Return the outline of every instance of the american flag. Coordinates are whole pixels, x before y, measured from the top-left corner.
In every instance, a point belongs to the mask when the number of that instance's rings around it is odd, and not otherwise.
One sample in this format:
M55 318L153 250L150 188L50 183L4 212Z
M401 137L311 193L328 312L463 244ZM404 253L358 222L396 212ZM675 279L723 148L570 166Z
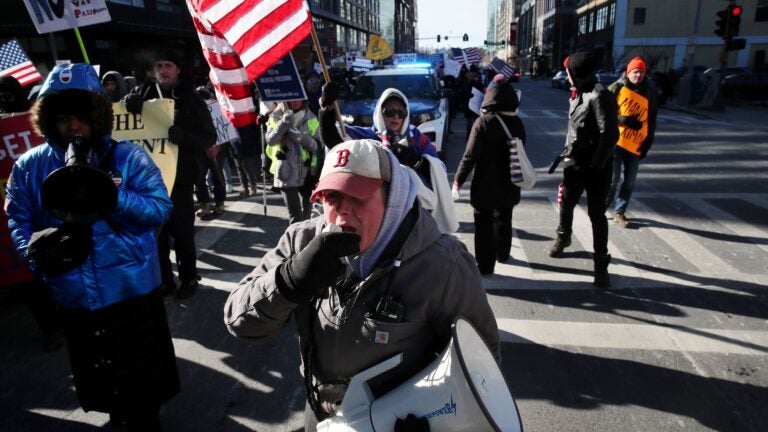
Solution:
M22 86L26 86L43 78L21 47L16 39L13 39L1 45L0 46L0 76L11 76L17 79Z
M311 33L311 15L305 0L188 0L202 21L206 22L231 45L245 69L249 83L254 80L285 55Z
M474 63L478 63L482 61L482 53L476 48L467 48L463 50L467 63L473 64Z
M187 4L202 47L202 52L210 67L209 77L214 87L219 106L224 114L232 123L236 127L242 127L255 122L257 115L247 74L245 68L231 45L207 22L199 15L193 4L194 0L187 0Z
M514 75L514 69L500 59L494 58L489 65L493 70L504 75L507 79Z
M451 48L452 59L462 64L467 64L466 59L464 51L460 48Z

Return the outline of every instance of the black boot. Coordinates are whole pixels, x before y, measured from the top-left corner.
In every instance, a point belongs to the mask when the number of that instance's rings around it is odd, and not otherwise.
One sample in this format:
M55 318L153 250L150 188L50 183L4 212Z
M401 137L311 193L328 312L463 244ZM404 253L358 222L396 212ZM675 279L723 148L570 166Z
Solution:
M610 281L608 271L608 267L611 257L612 256L608 254L604 255L593 254L594 268L594 278L593 285L600 288L606 288L610 286Z
M562 254L565 248L571 245L571 234L561 234L559 232L552 247L549 252L549 257L558 257L562 256Z

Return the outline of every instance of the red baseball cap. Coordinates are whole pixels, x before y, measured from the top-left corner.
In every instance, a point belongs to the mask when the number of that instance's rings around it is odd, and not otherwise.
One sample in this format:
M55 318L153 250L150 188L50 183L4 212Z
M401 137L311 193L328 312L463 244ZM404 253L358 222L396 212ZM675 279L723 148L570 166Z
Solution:
M383 183L391 181L391 164L387 152L378 141L366 139L349 141L337 145L330 150L326 156L319 182L313 192L311 199L313 201L319 198L321 192L329 190L338 191L358 199L368 199Z

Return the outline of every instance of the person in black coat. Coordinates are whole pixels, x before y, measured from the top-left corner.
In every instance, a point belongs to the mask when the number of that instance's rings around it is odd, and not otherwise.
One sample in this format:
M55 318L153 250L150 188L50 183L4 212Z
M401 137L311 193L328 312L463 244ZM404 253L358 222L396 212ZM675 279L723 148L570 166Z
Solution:
M474 168L474 175L471 186L470 201L474 209L475 231L475 259L482 275L493 275L496 260L504 263L510 256L512 233L512 214L514 206L520 202L520 188L512 183L510 170L508 138L496 114L501 118L513 137L518 138L525 144L526 134L522 120L517 115L519 100L516 91L506 80L503 75L496 75L484 97L481 108L482 114L473 124L464 155L457 169L453 187L454 200L458 198L458 192Z
M561 257L564 249L571 245L571 239L574 209L583 193L587 194L587 210L591 222L593 237L594 285L601 288L609 287L608 265L611 257L608 253L608 226L605 214L607 207L607 199L612 177L614 147L619 137L617 98L601 84L596 82L595 71L595 58L592 52L578 52L567 58L564 63L570 82L576 89L570 100L568 128L565 147L560 156L564 162L562 200L557 237L548 254L552 257Z
M150 82L135 88L124 99L128 112L141 113L143 101L161 98L174 98L174 122L168 132L169 140L179 146L176 175L171 195L173 207L170 219L161 229L158 238L162 278L165 292L170 293L176 289L170 258L170 237L174 238L174 246L181 285L175 296L182 299L191 296L196 288L200 279L196 265L196 251L194 239L194 224L195 216L193 192L194 186L202 177L206 149L216 144L217 134L209 110L205 102L194 90L191 80L182 74L184 67L181 56L171 49L155 54L153 66L157 82Z

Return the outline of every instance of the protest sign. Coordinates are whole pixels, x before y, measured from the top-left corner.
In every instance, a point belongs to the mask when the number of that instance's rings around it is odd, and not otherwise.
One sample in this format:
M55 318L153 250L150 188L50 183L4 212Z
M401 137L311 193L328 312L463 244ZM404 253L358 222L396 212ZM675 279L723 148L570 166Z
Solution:
M417 53L399 53L393 55L393 63L396 65L408 64L417 62Z
M262 101L275 101L275 102L307 99L305 91L297 68L294 61L293 56L289 53L273 65L256 80L256 84Z
M126 111L124 103L118 102L113 104L114 120L112 138L118 141L129 140L142 147L150 156L160 170L170 196L175 178L178 155L178 146L168 140L168 129L173 124L174 112L174 103L173 99L163 98L143 102L142 114L132 114Z
M225 116L220 108L218 101L214 100L206 100L213 122L215 128L217 132L217 138L216 145L222 144L239 138L239 135L236 129L226 116Z
M38 33L43 34L68 29L111 21L105 0L60 0L56 1L46 0L23 0Z

